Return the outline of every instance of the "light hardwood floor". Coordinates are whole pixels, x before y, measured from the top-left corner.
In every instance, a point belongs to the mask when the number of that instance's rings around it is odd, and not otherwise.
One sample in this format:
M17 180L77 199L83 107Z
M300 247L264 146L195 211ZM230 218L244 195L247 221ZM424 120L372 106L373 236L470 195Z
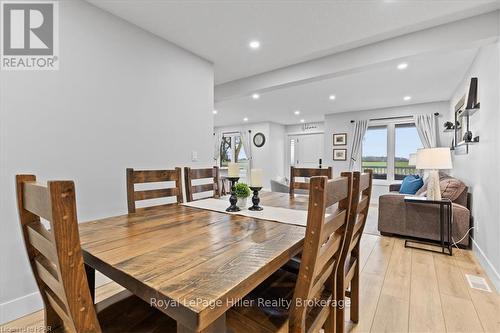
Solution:
M357 325L347 321L348 331L355 332L500 332L500 296L495 292L489 293L469 288L464 274L478 275L486 278L491 288L492 284L487 278L471 252L464 250L454 250L454 257L418 250L405 248L403 239L383 237L364 233L361 245L361 291L360 320ZM5 332L22 329L27 332L36 332L35 328L43 326L43 315L40 311L11 322L0 327L0 332ZM113 282L97 289L96 297L98 301L123 289ZM349 317L349 311L346 311L346 321Z

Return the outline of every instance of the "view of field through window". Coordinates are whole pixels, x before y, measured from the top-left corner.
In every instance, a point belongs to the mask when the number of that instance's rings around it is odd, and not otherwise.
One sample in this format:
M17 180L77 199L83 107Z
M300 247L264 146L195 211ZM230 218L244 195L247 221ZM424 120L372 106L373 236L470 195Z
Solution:
M417 149L423 148L415 126L412 122L408 124L397 124L394 128L394 156L388 156L388 126L373 126L368 128L363 141L362 152L362 169L373 169L375 179L388 179L388 162L390 158L394 158L394 170L390 173L394 175L394 180L402 180L405 176L418 173L415 167L408 164L410 155L416 153Z

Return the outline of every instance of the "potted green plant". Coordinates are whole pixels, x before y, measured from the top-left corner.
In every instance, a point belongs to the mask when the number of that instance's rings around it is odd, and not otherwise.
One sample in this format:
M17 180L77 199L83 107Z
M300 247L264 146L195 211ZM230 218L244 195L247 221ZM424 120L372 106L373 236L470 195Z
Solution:
M251 194L251 192L247 184L243 183L237 183L235 187L235 190L237 198L238 198L237 205L239 207L244 210L247 206L247 199Z

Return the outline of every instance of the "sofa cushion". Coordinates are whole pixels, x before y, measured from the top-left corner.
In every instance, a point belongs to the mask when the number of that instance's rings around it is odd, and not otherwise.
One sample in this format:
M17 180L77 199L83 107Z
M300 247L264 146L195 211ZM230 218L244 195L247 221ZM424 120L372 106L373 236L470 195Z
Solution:
M405 177L403 181L399 190L399 193L404 194L406 194L415 195L418 190L422 187L424 183L422 179L419 175L410 175Z
M456 202L463 194L467 187L463 182L442 172L439 172L439 177L441 194L442 198L446 198L451 200L452 202ZM424 196L427 194L428 178L427 178L422 187L417 191L416 196ZM459 203L462 204L462 202Z
M445 198L449 199L453 202L457 200L460 195L462 194L466 187L464 183L456 178L450 178L452 177L445 179L444 179L440 181L440 188L442 197Z

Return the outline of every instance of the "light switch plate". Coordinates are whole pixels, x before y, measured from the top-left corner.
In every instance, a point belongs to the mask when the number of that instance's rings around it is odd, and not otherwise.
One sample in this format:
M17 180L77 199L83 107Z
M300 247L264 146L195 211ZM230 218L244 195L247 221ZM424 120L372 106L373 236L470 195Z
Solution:
M198 160L198 156L197 151L192 151L192 157L191 157L193 162L199 161Z

